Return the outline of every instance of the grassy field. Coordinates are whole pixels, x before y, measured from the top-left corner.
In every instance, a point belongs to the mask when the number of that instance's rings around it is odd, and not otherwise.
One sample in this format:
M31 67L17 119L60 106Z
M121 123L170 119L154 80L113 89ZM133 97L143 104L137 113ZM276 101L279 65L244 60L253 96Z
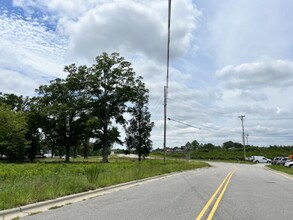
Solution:
M293 175L293 170L292 168L284 167L286 166L274 165L269 165L268 167L274 170L286 173L292 175Z
M162 160L147 160L140 162L132 159L120 158L113 158L108 164L99 163L97 159L90 159L84 162L83 159L75 160L67 164L60 160L49 160L36 163L16 164L0 163L0 210L21 206L27 204L85 191L116 184L172 172L193 169L208 166L208 164L201 162L190 162L179 160L167 160L165 164Z

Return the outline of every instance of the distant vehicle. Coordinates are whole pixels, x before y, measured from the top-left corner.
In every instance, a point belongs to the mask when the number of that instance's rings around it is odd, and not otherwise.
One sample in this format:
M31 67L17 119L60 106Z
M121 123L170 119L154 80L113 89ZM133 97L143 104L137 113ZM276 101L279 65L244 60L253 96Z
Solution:
M252 156L248 159L251 163L254 159L254 156Z
M262 156L251 156L249 159L249 161L253 162L254 161L256 157L264 157Z
M274 157L271 163L272 164L277 164L278 161L282 159L282 157Z
M283 157L279 160L278 160L276 164L279 165L283 165L290 159L287 157Z
M293 168L293 161L292 160L289 160L283 165L290 168Z
M263 156L254 156L254 158L253 162L256 163L271 163L271 160Z

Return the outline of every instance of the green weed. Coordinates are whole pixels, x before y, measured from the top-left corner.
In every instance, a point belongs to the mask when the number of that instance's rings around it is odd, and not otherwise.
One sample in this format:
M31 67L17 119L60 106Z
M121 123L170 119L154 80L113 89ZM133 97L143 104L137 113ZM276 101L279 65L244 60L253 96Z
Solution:
M130 181L172 172L197 168L208 165L201 162L190 162L179 160L167 160L165 163L161 160L147 160L139 162L123 158L123 159L116 158L105 164L94 162L75 162L68 164L58 162L54 162L18 164L0 163L0 210L22 206L31 203L42 201L80 192Z
M85 171L85 175L87 179L90 184L96 184L98 181L100 175L103 171L103 168L100 166L96 165L92 165L84 168Z
M284 167L286 166L276 165L268 165L268 167L274 170L286 173L292 175L293 175L293 170L292 168Z

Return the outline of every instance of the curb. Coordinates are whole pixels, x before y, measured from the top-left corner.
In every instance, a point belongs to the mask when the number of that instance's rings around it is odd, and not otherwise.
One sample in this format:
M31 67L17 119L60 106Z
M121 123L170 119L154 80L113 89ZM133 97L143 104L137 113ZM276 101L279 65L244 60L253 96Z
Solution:
M282 176L287 178L293 180L293 175L288 174L283 172L272 169L270 167L266 166L265 165L264 169L268 170Z

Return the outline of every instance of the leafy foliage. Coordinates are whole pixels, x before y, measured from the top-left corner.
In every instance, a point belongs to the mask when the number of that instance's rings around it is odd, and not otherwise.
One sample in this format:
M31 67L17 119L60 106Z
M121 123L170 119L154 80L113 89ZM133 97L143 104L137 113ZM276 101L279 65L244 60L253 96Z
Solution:
M127 107L126 103L131 102L135 102L137 84L140 83L140 78L136 79L135 74L129 62L125 61L123 57L120 57L118 53L113 53L109 56L106 52L96 58L96 64L89 68L89 74L87 77L87 86L90 97L92 110L91 115L96 119L98 127L95 130L95 136L102 148L103 162L108 162L108 156L111 145L115 142L121 143L118 130L113 124L113 122L124 125L125 121L123 114L127 111Z
M12 110L8 107L4 105L0 105L0 151L1 157L4 155L8 156L10 160L16 160L20 161L23 160L25 152L25 147L27 143L25 136L27 130L27 126L25 114L22 112L16 112Z
M154 124L151 120L151 114L149 113L147 105L148 101L148 94L147 96L148 91L143 83L140 83L137 89L137 100L134 106L130 110L132 117L129 121L129 125L124 127L126 132L126 139L125 137L127 148L130 150L134 150L134 152L138 154L139 161L141 161L141 156L145 157L149 154L152 147L152 142L150 139L151 133L152 127L153 129Z
M24 147L24 141L28 143L26 153L31 160L34 160L36 154L41 154L50 150L52 154L66 155L66 162L69 162L72 151L75 157L83 146L85 159L89 154L89 149L93 147L89 140L95 141L94 150L102 149L102 162L108 162L108 157L110 150L114 143L124 144L119 138L121 133L117 127L118 124L123 125L126 123L125 116L131 105L135 105L138 96L143 97L147 89L141 90L142 81L142 77L136 77L130 62L127 61L117 53L108 54L104 53L96 58L96 63L89 67L84 65L80 66L73 64L64 67L64 72L68 74L65 79L58 78L53 80L47 85L41 85L36 91L39 95L30 99L12 94L4 94L0 93L0 105L3 106L1 110L2 118L2 127L0 131L1 140L0 155L4 155L4 149L7 156L11 156L24 159L25 152ZM10 134L7 128L11 129ZM14 131L15 135L12 137Z
M201 167L208 166L207 164L198 162L189 163L184 161L178 161L170 160L165 163L161 160L147 160L140 163L127 159L114 159L116 160L109 164L85 162L87 163L73 163L69 164L63 163L34 163L18 164L0 163L0 210L16 207L35 202L55 198L66 195L112 185L152 176L183 170L193 169Z

